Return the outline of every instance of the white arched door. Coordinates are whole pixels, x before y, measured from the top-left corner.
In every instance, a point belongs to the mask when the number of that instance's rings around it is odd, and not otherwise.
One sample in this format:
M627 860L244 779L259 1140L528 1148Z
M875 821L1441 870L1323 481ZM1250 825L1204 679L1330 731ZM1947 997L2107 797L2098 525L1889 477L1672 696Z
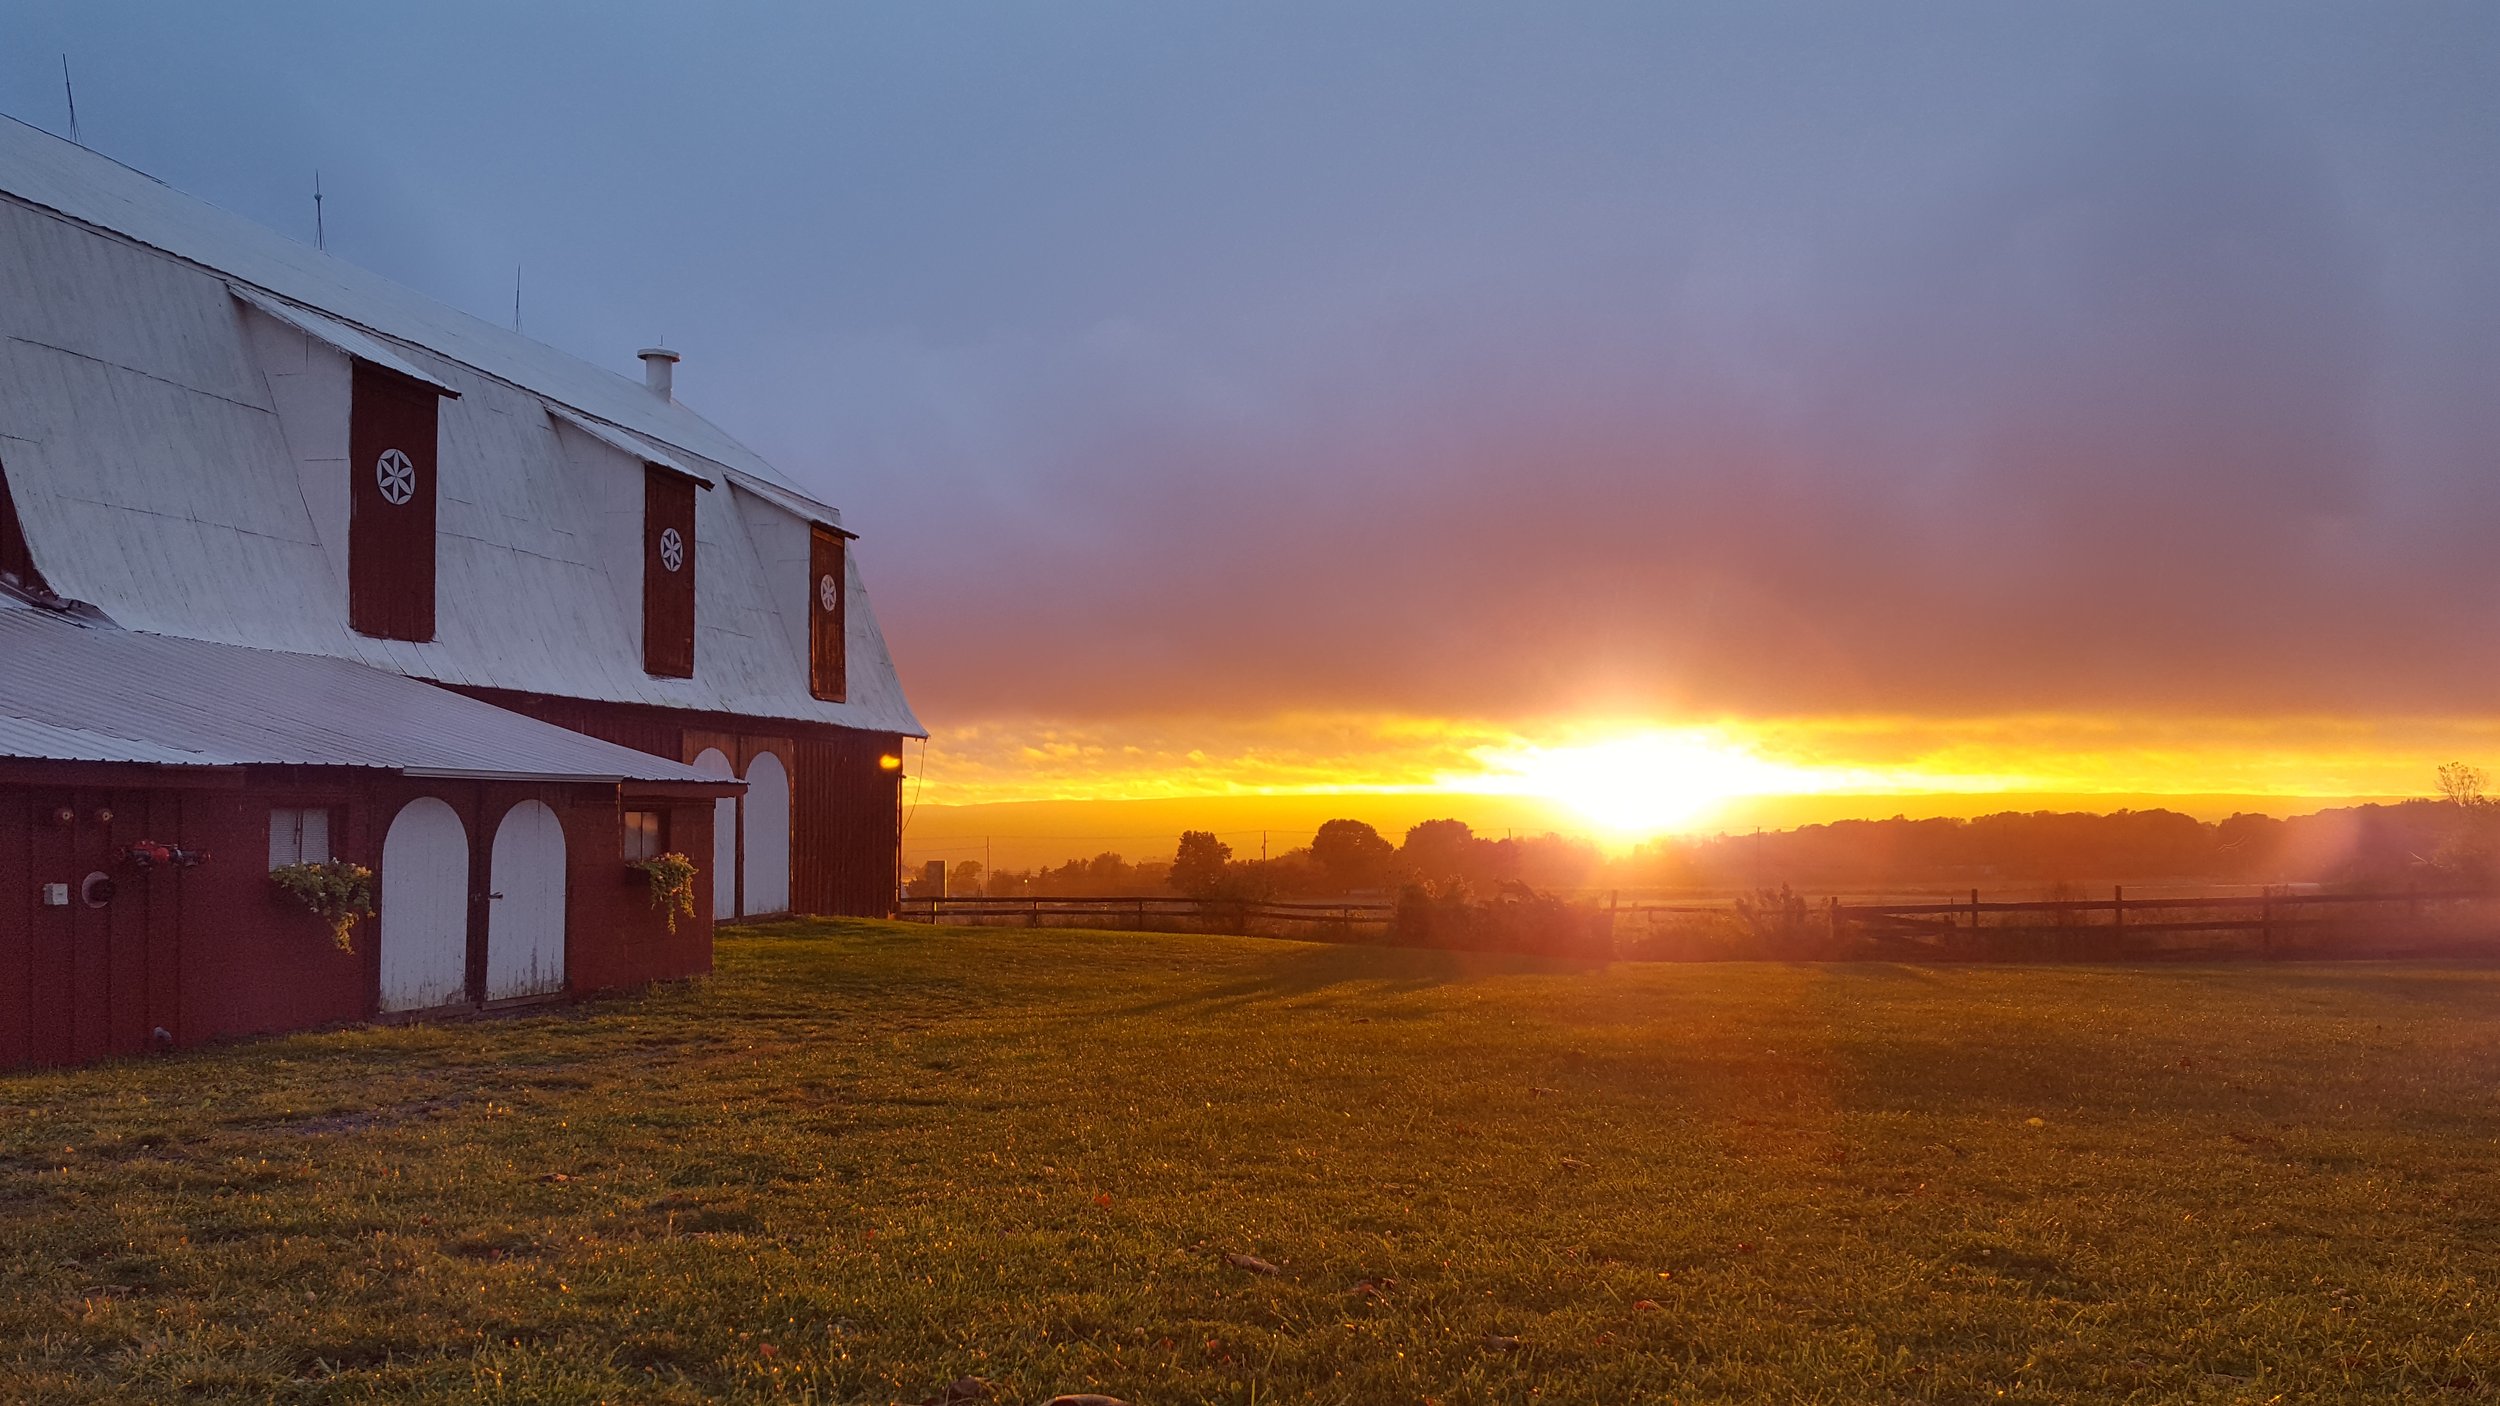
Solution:
M789 889L791 846L789 782L783 764L771 753L761 753L750 762L747 776L748 788L743 804L743 914L765 914L786 911L790 906Z
M491 852L491 893L488 924L486 998L492 1000L561 991L565 985L566 845L559 819L549 807L537 800L524 800L507 812L496 831Z
M733 796L724 796L715 802L711 873L713 888L713 913L716 920L734 917L737 913L739 800ZM693 760L693 769L704 778L735 779L735 772L725 754L717 749L705 749Z
M456 810L440 799L423 796L406 804L391 821L383 845L380 876L379 953L380 1008L385 1011L424 1010L466 998L469 849L465 828Z

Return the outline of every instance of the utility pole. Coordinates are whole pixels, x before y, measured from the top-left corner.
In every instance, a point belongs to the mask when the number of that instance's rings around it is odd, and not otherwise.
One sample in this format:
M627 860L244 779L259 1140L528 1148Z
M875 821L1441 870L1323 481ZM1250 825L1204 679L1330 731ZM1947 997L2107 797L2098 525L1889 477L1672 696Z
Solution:
M313 197L316 213L316 250L326 250L326 230L323 213L323 194L318 170L316 167Z

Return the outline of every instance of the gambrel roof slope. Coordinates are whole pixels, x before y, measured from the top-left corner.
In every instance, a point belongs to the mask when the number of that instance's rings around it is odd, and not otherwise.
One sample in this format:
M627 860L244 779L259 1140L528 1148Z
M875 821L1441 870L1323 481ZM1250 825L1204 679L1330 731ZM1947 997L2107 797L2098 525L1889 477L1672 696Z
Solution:
M36 562L54 591L94 605L126 629L340 658L446 683L919 734L859 576L856 552L846 553L848 701L819 701L808 684L809 522L839 526L838 516L702 417L624 377L440 304L29 126L0 118L0 459ZM367 637L348 628L345 550L345 388L351 355L455 391L440 405L437 631L424 644ZM711 481L697 496L696 673L689 679L652 677L642 670L639 529L644 461Z

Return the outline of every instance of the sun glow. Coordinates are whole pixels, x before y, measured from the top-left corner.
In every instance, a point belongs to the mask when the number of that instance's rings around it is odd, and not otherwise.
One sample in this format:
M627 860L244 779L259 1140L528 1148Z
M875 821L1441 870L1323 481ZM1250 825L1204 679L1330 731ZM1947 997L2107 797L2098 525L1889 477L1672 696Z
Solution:
M1848 780L1826 771L1772 762L1733 742L1705 735L1656 732L1639 734L1572 746L1525 748L1483 757L1488 769L1505 776L1506 790L1542 797L1568 808L1594 827L1618 839L1641 838L1689 827L1732 800L1746 796L1811 793L1835 788Z

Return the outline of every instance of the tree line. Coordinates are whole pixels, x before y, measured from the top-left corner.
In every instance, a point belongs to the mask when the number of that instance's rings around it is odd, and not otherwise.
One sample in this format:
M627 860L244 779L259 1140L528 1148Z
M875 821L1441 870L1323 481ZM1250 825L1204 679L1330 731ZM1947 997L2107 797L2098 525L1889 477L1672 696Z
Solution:
M2109 812L2008 812L1964 818L1846 820L1774 831L1663 840L1611 857L1587 841L1555 834L1490 839L1458 819L1425 820L1394 842L1366 821L1348 818L1323 823L1311 843L1267 859L1242 859L1212 831L1182 832L1171 856L1131 862L1115 852L1044 867L985 874L976 860L956 865L949 892L1021 896L1185 896L1214 899L1395 897L1417 888L1433 895L1605 890L1751 892L1787 887L1824 891L1920 884L2043 888L2093 882L2190 881L2361 886L2403 884L2478 886L2500 881L2500 812L2479 769L2454 762L2439 769L2436 798L2338 808L2288 819L2247 813L2212 822L2160 808Z

